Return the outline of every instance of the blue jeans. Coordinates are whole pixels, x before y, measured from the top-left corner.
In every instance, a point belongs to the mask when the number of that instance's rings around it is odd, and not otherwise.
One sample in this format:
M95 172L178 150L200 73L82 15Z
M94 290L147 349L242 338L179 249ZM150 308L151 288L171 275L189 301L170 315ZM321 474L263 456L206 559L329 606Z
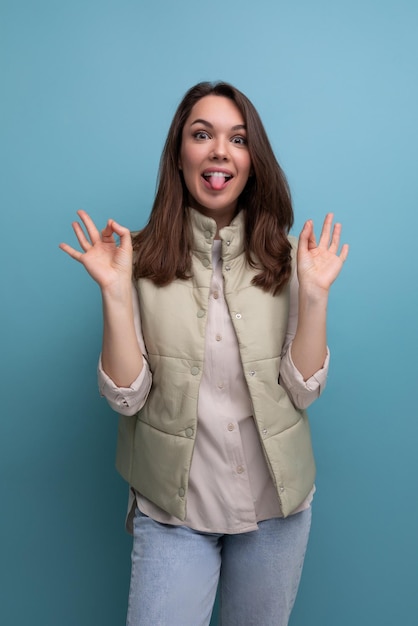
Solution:
M134 540L132 554L132 567L127 622L127 626L208 626L210 619L218 585L220 592L220 622L222 626L286 626L294 603L300 579L311 524L311 508L284 519L272 519L259 523L259 529L251 532L230 535L222 534L201 533L182 526L165 525L154 521L137 510L134 522Z

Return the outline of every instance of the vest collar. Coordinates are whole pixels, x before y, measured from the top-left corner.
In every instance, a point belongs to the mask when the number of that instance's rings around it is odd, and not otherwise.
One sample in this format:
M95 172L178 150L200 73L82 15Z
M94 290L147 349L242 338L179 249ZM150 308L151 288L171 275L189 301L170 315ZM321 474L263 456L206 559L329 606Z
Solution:
M189 212L194 240L193 251L200 259L206 258L211 254L214 238L216 234L217 228L215 220L202 214L193 208L189 208ZM242 209L235 217L230 224L219 231L219 235L222 242L222 256L223 260L230 260L238 256L244 252L244 217Z

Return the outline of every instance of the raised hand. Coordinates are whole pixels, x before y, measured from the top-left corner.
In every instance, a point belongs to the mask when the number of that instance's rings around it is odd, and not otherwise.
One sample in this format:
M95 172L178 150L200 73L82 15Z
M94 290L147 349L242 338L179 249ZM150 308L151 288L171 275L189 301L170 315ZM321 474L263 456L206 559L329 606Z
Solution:
M305 224L300 235L297 259L298 276L300 287L312 292L328 291L330 287L339 274L348 255L349 245L344 244L339 252L341 232L341 224L337 223L333 226L333 214L329 213L325 218L318 244L316 240L312 220L308 220Z
M71 257L82 264L91 276L99 285L102 290L107 290L119 286L121 281L126 284L131 282L132 268L132 247L130 231L113 220L109 219L103 231L99 232L90 216L84 211L80 210L77 213L83 223L86 234L79 222L73 222L72 226L82 250L82 252L62 242L59 247ZM120 246L116 242L115 235L120 236Z

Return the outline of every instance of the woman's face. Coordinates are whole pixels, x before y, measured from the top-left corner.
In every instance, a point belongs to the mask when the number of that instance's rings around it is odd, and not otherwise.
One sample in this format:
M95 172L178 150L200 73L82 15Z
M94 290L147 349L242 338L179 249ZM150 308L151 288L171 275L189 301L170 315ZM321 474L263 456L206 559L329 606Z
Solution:
M215 219L219 228L229 224L235 212L238 198L246 185L251 169L251 162L246 139L246 129L242 115L234 102L223 96L210 95L202 98L194 106L183 128L179 165L189 192L191 206L202 213Z

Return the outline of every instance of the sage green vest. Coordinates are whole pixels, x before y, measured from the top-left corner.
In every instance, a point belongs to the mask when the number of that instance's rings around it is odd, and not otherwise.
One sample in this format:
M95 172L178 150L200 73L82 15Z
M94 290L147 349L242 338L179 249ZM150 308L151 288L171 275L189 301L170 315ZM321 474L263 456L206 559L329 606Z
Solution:
M142 328L153 378L152 388L144 407L134 417L120 416L116 467L131 486L163 509L181 520L185 520L189 474L196 432L198 395L204 356L206 320L212 270L211 252L217 224L212 220L191 209L195 246L193 257L193 278L189 280L176 280L166 287L157 287L148 279L138 280L138 288ZM224 288L224 293L238 341L242 364L253 406L255 420L269 469L275 483L284 517L290 514L308 495L313 485L315 470L308 420L305 412L295 409L283 388L278 383L280 356L288 321L289 289L275 297L250 284L257 271L247 266L243 246L243 215L239 214L229 226L221 230Z

